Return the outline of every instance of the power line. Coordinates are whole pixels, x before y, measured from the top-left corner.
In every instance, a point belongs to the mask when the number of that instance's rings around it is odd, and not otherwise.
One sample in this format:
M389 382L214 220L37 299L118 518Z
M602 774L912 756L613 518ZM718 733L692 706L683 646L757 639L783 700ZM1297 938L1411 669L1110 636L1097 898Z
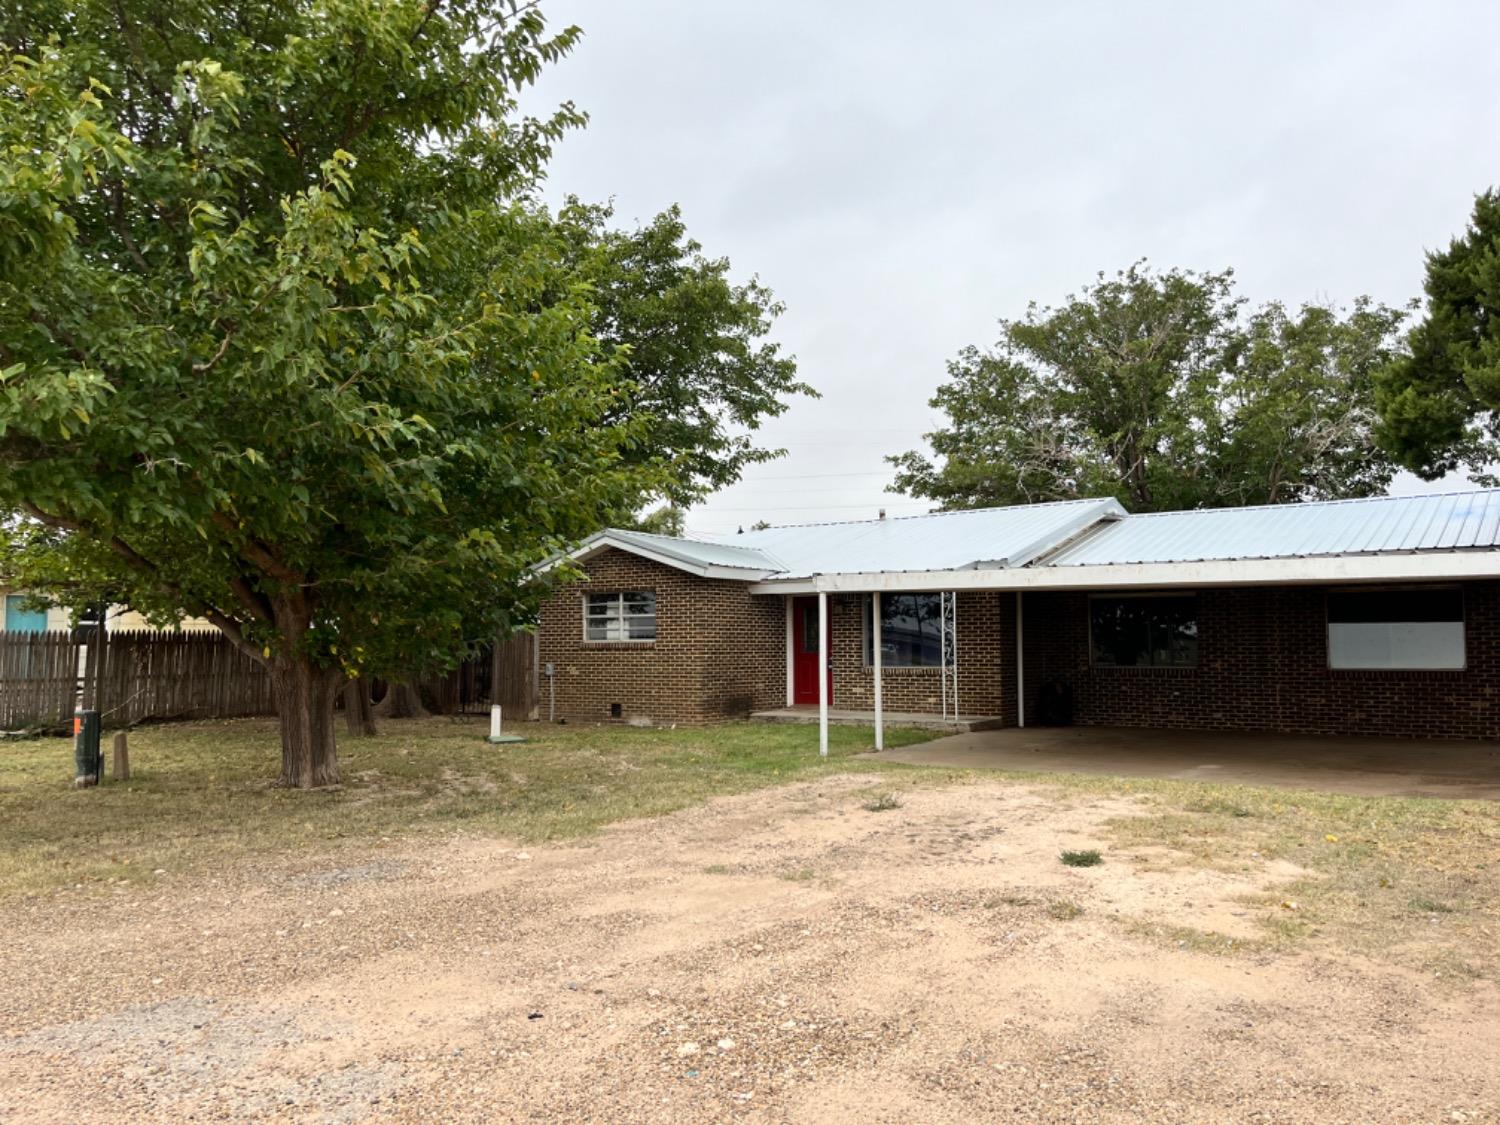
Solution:
M927 507L927 501L898 501L893 502L877 501L861 503L812 505L808 506L789 506L772 504L747 507L722 507L707 505L702 509L703 514L709 514L725 512L762 512L823 510L838 509L877 509L883 507L888 508L903 504Z
M871 486L851 484L823 487L796 487L772 489L759 487L752 485L741 485L754 493L772 496L787 496L834 493L849 494L862 494ZM887 495L898 495L894 493L883 493Z
M752 484L759 481L772 480L797 480L890 475L893 470L889 469L851 472L796 474L761 476L736 482L738 484Z

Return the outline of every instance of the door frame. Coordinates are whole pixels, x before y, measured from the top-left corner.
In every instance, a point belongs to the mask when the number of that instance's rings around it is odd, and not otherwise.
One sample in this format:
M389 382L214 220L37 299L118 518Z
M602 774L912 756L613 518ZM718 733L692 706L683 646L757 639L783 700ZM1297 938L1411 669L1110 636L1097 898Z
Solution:
M798 616L811 612L816 620L819 600L818 595L788 595L787 600L788 612L787 616L788 626L787 648L788 658L788 706L814 705L818 702L815 684L811 703L799 702L799 687L806 688L805 682L799 683L798 675L799 655L805 656L810 655L801 648L797 625ZM831 620L828 642L828 664L824 671L827 677L829 706L832 706L834 697L833 654ZM817 666L817 654L815 648L811 653L813 667Z

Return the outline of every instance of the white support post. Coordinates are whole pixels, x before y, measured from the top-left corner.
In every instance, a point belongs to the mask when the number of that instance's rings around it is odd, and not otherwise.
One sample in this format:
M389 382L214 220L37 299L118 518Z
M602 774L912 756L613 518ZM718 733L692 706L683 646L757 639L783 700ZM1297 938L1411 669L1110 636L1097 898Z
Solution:
M1023 611L1023 593L1018 589L1015 594L1016 644L1017 715L1019 728L1025 728L1024 685Z
M882 650L881 599L879 592L875 592L871 595L872 601L872 655L874 706L874 742L876 751L883 750Z
M953 710L955 720L961 719L962 713L959 700L958 638L957 629L957 591L949 591L951 611L952 682Z
M940 591L940 685L942 716L946 722L948 716L947 689L947 628L946 595Z
M826 592L818 592L818 639L819 721L819 757L826 758L828 754L829 733L828 728L829 696L828 669L828 596Z

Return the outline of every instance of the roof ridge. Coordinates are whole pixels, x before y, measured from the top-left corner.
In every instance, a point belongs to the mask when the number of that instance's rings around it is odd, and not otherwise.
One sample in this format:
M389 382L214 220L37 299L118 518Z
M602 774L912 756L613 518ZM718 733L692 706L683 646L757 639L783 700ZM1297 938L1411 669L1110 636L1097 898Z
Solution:
M1163 511L1133 513L1127 511L1127 519L1144 519L1180 515L1204 515L1239 512L1275 510L1293 511L1308 508L1393 501L1428 500L1494 494L1500 494L1500 487L1495 488L1459 489L1443 492L1342 498L1206 508L1178 509Z
M759 548L748 547L742 544L728 543L713 539L707 539L691 535L675 536L629 528L608 528L605 532L638 536L670 542L680 542L691 543L699 545L734 548L761 553Z
M770 525L756 530L778 530L795 528L841 526L890 523L939 517L975 515L1005 511L1026 510L1063 506L1079 506L1089 504L1103 504L1115 501L1115 497L1100 497L1084 498L1003 505L980 508L941 510L900 516L845 520L812 521L807 523Z

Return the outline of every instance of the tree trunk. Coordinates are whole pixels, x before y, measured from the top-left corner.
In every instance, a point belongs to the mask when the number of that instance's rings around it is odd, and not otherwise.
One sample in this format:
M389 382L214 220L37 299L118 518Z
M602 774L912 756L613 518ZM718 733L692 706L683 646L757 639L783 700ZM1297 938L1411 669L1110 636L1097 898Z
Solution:
M406 683L392 684L378 713L392 719L411 718L428 718L429 714L414 685Z
M306 660L283 660L272 667L271 678L277 705L282 745L282 767L280 785L306 789L338 784L340 780L334 733L334 704L342 674L336 670L316 667Z
M343 697L347 729L350 737L371 737L377 734L374 706L371 701L368 681L361 677L348 682L343 689Z

